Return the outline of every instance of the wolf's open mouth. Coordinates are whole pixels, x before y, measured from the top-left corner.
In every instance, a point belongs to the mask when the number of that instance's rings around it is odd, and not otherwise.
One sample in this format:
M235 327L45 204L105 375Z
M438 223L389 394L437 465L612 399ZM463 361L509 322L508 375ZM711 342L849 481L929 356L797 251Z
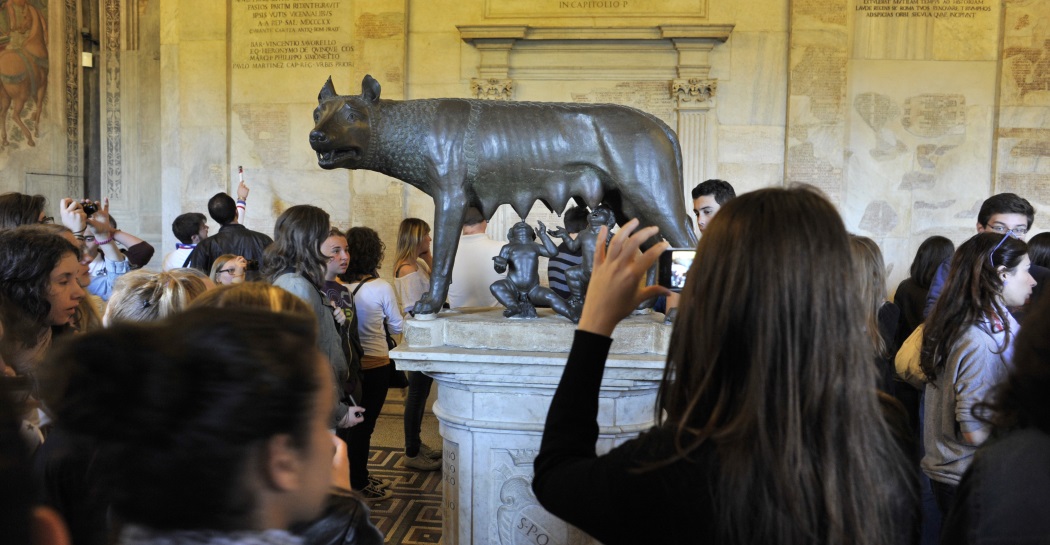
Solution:
M322 165L339 163L346 160L352 160L357 159L360 155L359 150L352 148L348 149L332 150L321 152L317 152L318 162Z

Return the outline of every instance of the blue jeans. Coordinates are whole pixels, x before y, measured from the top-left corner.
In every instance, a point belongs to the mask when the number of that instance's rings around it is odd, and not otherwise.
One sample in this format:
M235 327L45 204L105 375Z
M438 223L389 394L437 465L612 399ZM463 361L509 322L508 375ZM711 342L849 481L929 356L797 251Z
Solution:
M414 457L418 455L421 443L420 433L426 402L431 390L433 379L421 372L411 370L408 374L408 392L405 403L404 418L405 456Z

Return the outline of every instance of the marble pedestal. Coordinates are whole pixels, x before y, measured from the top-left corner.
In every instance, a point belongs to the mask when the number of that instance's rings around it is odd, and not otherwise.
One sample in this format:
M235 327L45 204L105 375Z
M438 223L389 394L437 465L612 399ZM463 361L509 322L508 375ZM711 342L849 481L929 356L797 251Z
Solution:
M540 319L504 319L500 310L487 310L447 312L430 321L408 320L404 343L391 353L400 369L426 372L440 385L434 411L439 420L444 452L443 483L443 543L447 545L487 544L551 545L596 543L588 536L545 511L532 494L533 461L537 453L549 404L562 373L576 326L547 310L540 310ZM601 388L598 452L604 452L653 425L656 392L663 371L670 330L660 314L632 317L618 326Z

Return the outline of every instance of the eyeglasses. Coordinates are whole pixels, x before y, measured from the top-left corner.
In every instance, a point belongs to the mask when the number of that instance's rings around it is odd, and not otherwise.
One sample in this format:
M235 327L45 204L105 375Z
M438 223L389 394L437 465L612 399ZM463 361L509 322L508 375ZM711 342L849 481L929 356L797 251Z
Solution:
M55 220L54 221L54 217L52 217L48 216L41 219L40 224L53 224Z
M222 273L227 273L231 275L232 276L239 276L244 274L242 270L239 274L235 268L231 268L227 269L221 269L217 272Z
M1011 233L1017 236L1022 236L1026 235L1028 228L1025 226L1020 226L1010 229L1003 225L999 224L990 226L989 225L989 229L997 233L1002 234Z
M1005 230L1005 234L998 244L993 248L989 255L989 262L993 269L995 268L994 262L993 258L995 253L1003 244L1006 240L1016 235L1015 234L1015 230ZM995 229L993 226L993 230Z

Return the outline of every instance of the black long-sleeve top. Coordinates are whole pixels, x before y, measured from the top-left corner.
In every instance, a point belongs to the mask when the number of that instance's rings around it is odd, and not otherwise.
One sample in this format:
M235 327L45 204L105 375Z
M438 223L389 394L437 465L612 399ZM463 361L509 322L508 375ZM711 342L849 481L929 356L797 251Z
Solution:
M718 461L714 445L702 445L686 459L653 469L652 463L670 459L674 453L672 431L665 428L654 428L598 457L595 447L599 433L597 422L600 386L611 338L578 330L563 375L550 406L540 451L535 461L534 492L544 508L606 544L714 543L712 519L715 515L712 494Z

